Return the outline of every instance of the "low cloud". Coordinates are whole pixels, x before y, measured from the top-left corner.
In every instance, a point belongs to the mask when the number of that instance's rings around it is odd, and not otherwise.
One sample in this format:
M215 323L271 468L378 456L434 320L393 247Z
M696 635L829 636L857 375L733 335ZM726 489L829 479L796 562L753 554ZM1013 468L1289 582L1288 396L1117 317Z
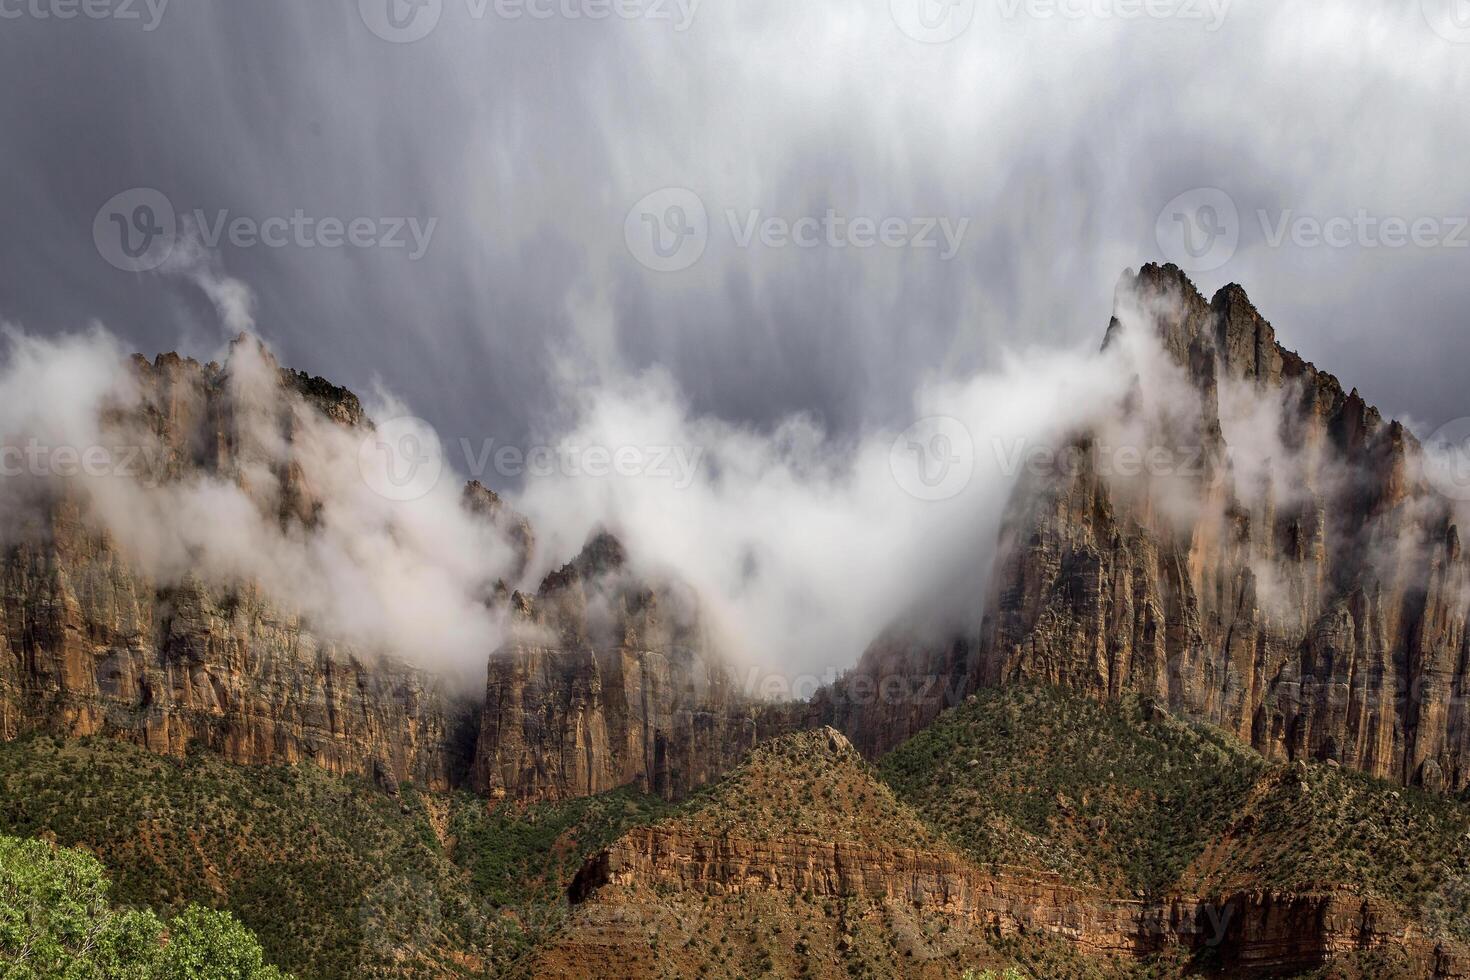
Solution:
M268 349L249 334L219 351L222 366L197 369L214 384L228 451L211 457L202 445L220 434L205 428L182 447L156 419L191 413L175 390L167 403L126 364L121 343L101 327L49 340L7 326L0 364L0 433L6 446L139 446L150 465L140 475L29 473L7 481L10 511L60 490L76 494L130 560L159 583L255 584L326 636L474 678L507 635L501 604L488 601L500 583L533 591L544 574L572 558L595 531L608 528L624 541L640 574L688 585L737 667L827 678L846 668L889 626L914 616L941 628L978 629L1002 522L1036 446L1055 464L1064 449L1086 444L1090 453L1137 450L1143 465L1106 475L1116 493L1134 495L1179 532L1225 541L1233 507L1246 508L1259 537L1277 516L1346 500L1364 480L1328 444L1304 437L1294 385L1268 391L1223 377L1216 393L1225 456L1211 456L1205 395L1158 343L1153 323L1163 310L1123 293L1114 343L1017 350L963 379L937 376L921 384L910 399L911 428L872 426L858 433L834 434L809 415L792 415L763 428L701 413L674 377L662 369L584 372L562 365L554 415L540 420L536 438L578 460L579 466L529 470L510 502L530 519L538 540L536 564L524 571L513 541L461 503L462 475L449 470L409 500L384 494L395 459L373 451L371 442L414 412L386 391L372 392L365 413L378 429L354 428L329 418L283 376ZM1388 581L1422 580L1446 502L1416 495L1407 525L1399 510L1359 531L1331 528L1333 547L1358 549ZM174 268L205 292L229 329L250 325L250 290L203 259ZM1257 589L1276 617L1309 608L1273 549L1252 541ZM1173 450L1164 469L1150 470L1147 449ZM438 437L426 426L413 434L428 446ZM640 465L618 466L631 446ZM1179 464L1189 446L1198 450L1188 469ZM656 466L657 452L681 465Z
M640 561L691 583L738 662L763 669L824 676L849 667L880 631L919 605L961 616L978 615L1000 518L1019 474L1007 464L1004 447L1017 442L1055 441L1122 398L1128 377L1111 356L1089 349L1027 350L1008 355L998 367L962 381L933 381L913 394L912 411L918 434L882 428L838 439L809 416L789 416L771 429L758 429L699 414L669 375L659 369L607 379L574 395L572 422L553 438L574 445L656 445L684 447L702 462L688 486L659 477L593 479L557 474L529 481L518 500L552 555L565 555L600 525L616 531ZM933 500L920 476L920 468L949 465L969 472Z
M480 682L486 655L502 642L502 615L485 601L516 566L516 553L492 523L463 507L459 486L443 479L417 500L396 503L374 492L375 476L363 468L389 464L361 448L370 431L334 422L284 382L270 351L249 335L220 352L219 363L185 372L185 383L167 390L139 381L116 339L101 328L53 339L35 338L13 327L6 329L0 362L0 437L6 450L6 530L12 535L43 527L44 508L63 494L76 500L134 567L162 587L198 582L218 588L257 586L285 612L300 614L317 633L366 653L389 653ZM368 417L393 417L402 407L384 399L367 406ZM105 465L62 467L57 460L93 455ZM218 386L210 396L190 378ZM172 414L175 420L161 429L155 422Z

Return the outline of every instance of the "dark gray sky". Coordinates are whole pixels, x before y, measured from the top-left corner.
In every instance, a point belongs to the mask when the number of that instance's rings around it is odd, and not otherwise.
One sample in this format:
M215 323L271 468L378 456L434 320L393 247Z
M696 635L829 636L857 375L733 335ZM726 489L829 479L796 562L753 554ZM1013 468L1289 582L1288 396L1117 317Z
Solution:
M410 31L428 23L404 0L171 0L157 21L142 0L103 20L55 18L54 0L0 0L0 217L0 317L42 334L79 329L96 318L137 348L209 354L222 339L203 298L186 280L113 268L94 244L94 220L105 201L130 188L156 188L178 209L263 221L276 216L438 219L425 256L413 262L405 249L219 246L217 265L255 290L259 328L289 363L363 390L377 377L448 435L516 441L558 408L559 379L664 364L699 411L761 425L807 410L840 432L903 421L920 380L986 365L1003 349L1101 338L1120 271L1162 255L1155 224L1168 201L1197 188L1222 188L1238 211L1239 245L1223 264L1194 276L1205 291L1240 280L1286 341L1386 408L1430 426L1469 412L1463 381L1470 347L1470 234L1455 217L1470 215L1470 46L1447 18L1451 0L1237 0L1214 24L1207 0L1158 0L1167 17L1120 17L1129 0L1071 0L1064 15L1042 0L979 0L964 31L945 43L918 43L910 0L705 0L691 11L672 0L618 0L627 15L591 20L600 0L557 0L548 18L502 16L474 0L436 0L418 13L439 21L413 44L382 40L390 1ZM752 218L822 216L830 209L844 218L900 219L915 234L929 217L969 223L952 259L939 249L740 246L738 231ZM710 216L704 255L680 272L648 269L627 245L625 223L638 200L669 186L693 191ZM1420 245L1371 247L1382 236L1354 229L1342 247L1268 238L1281 216L1352 219L1426 220Z

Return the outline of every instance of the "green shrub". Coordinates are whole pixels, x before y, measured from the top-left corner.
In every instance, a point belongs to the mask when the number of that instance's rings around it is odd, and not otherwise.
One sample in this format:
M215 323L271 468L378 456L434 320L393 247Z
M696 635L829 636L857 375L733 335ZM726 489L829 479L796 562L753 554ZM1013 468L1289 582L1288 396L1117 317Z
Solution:
M283 980L281 972L268 964L256 938L228 914L192 906L166 923L152 912L115 907L110 898L111 884L101 863L81 850L58 848L41 841L0 836L0 963L8 980L67 980L101 976L116 980Z

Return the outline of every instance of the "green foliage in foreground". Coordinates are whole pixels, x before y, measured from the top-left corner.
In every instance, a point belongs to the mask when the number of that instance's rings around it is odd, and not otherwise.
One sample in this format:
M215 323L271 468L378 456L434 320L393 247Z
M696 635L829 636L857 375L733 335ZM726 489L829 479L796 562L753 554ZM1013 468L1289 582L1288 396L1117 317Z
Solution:
M230 915L192 905L166 923L152 912L114 907L106 871L95 858L79 850L55 847L42 841L0 836L0 972L9 980L68 980L97 977L119 980L283 980L283 974L267 964L258 940Z

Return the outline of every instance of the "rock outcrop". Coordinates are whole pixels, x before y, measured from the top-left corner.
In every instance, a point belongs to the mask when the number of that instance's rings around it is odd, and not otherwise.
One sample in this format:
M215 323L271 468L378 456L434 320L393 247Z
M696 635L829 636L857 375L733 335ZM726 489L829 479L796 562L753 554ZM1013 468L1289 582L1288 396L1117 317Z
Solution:
M673 799L709 782L737 762L757 740L783 727L781 709L762 707L740 693L700 612L697 596L673 582L640 577L617 538L605 532L594 535L577 559L547 576L534 597L517 592L511 598L511 642L491 656L474 773L476 787L491 796L521 799L560 799L593 794L629 785Z
M249 580L220 585L189 574L167 584L150 579L90 517L79 494L56 486L12 486L6 490L35 493L24 522L6 527L0 559L0 738L41 731L69 736L112 735L176 756L196 745L243 764L286 764L309 760L332 772L365 775L390 788L406 781L441 790L464 779L473 742L474 705L433 675L387 658L365 655L319 634ZM171 354L131 364L140 399L109 419L111 431L131 437L132 481L162 485L204 473L241 482L287 523L310 526L318 506L301 470L260 445L262 438L291 444L299 422L293 404L350 428L367 424L357 397L318 378L280 369L260 351L274 402L243 404L230 385L231 365L203 364Z
M753 840L736 836L707 837L687 834L675 827L659 826L635 829L584 865L571 886L570 897L575 905L594 899L601 889L634 886L732 896L764 891L837 899L852 898L898 903L947 916L976 918L1003 934L1040 930L1070 935L1093 952L1133 952L1135 945L1133 920L1139 917L1140 903L1116 902L1065 884L1057 876L998 876L981 872L961 857L943 848L926 850L801 839Z
M527 572L535 554L535 536L529 521L510 507L501 496L478 481L472 481L465 486L462 496L464 506L469 512L481 516L497 529L514 550L515 561L507 576L509 583L503 580L497 583L498 598L508 598L511 583L518 582Z
M614 898L619 889L641 894L741 897L760 892L892 904L947 919L962 920L992 935L1011 936L1041 933L1062 939L1084 955L1139 958L1177 948L1196 954L1209 950L1218 961L1238 970L1280 975L1315 969L1349 953L1392 948L1431 977L1470 977L1470 959L1462 948L1434 940L1387 903L1338 890L1317 894L1239 893L1217 900L1176 897L1160 902L1118 898L1066 883L1060 876L1008 869L979 869L952 853L801 840L754 841L735 837L707 838L687 835L672 827L637 828L585 864L570 888L573 905Z
M1127 690L1151 696L1170 710L1232 730L1270 758L1324 759L1401 782L1456 791L1470 785L1470 722L1466 702L1470 578L1454 507L1422 478L1422 451L1412 435L1327 374L1277 343L1274 330L1237 285L1226 286L1208 303L1176 267L1149 266L1120 287L1120 312L1108 330L1107 347L1128 343L1130 331L1146 333L1162 347L1168 378L1142 375L1114 418L1076 436L1070 466L1023 478L1004 521L979 631L938 644L891 635L870 649L855 674L823 695L824 712L872 756L883 753L978 687L1038 680L1112 699ZM1164 462L1124 470L1121 449ZM1148 388L1183 381L1184 399Z

